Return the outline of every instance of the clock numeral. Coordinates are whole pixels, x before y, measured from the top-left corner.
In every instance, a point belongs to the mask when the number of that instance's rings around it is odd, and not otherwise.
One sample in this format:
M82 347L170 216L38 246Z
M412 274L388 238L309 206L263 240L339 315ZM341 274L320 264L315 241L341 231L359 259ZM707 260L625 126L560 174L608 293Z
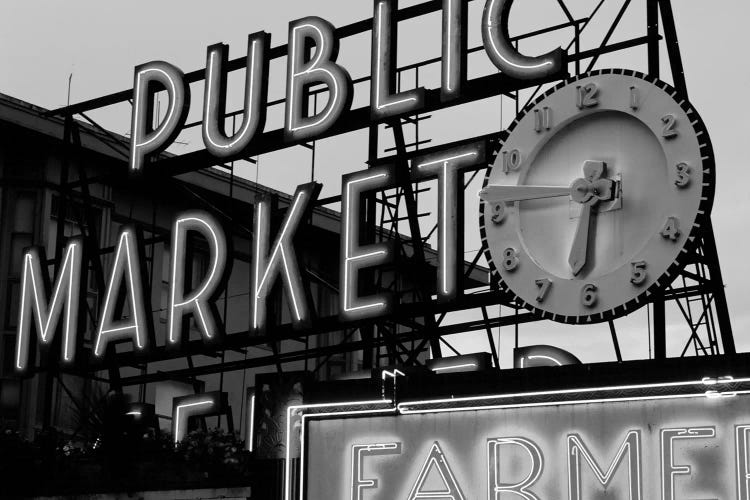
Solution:
M677 121L673 114L667 114L661 118L662 124L663 122L662 136L667 139L676 137L678 135L677 126Z
M491 206L492 211L491 220L494 224L500 224L504 220L506 212L505 204L502 202L496 203Z
M514 149L510 152L504 151L502 152L503 158L503 172L507 174L511 171L516 171L519 169L521 162L521 154L518 149Z
M543 130L549 130L551 127L551 109L545 106L542 110L536 109L534 111L534 119L535 117L534 128L537 133L539 133Z
M638 109L640 104L640 98L639 89L634 86L630 86L630 106L634 111Z
M594 107L598 105L599 101L597 97L598 93L598 86L594 83L590 83L584 86L577 86L577 100L576 104L579 109L590 107Z
M596 303L598 299L598 288L593 284L586 284L583 288L581 294L581 302L584 307L593 307Z
M514 271L518 267L519 263L518 255L517 251L513 248L509 247L504 250L503 253L502 267L507 271Z
M646 273L647 263L644 261L636 261L631 263L631 275L630 282L634 285L638 286L644 283L647 277L647 271Z
M687 187L690 183L690 168L686 163L682 162L677 164L675 168L677 176L675 180L675 184L678 188L682 188Z
M665 239L669 239L673 241L677 240L681 233L679 227L679 220L675 217L668 217L660 233Z
M540 303L544 301L552 285L552 281L546 278L541 279L535 280L535 285L539 288L538 293L536 297L536 301Z

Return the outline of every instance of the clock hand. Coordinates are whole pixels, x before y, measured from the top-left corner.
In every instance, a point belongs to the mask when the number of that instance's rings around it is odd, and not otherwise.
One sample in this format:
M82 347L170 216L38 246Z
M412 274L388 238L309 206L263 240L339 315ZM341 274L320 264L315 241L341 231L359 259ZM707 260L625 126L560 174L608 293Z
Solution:
M571 195L571 186L544 186L522 185L489 185L479 192L479 197L483 200L489 202L511 202L527 200L567 196Z
M591 214L593 207L593 203L583 203L582 208L581 215L579 219L571 250L568 261L571 267L573 275L577 275L581 270L585 264L587 259L587 251L588 237L591 219Z

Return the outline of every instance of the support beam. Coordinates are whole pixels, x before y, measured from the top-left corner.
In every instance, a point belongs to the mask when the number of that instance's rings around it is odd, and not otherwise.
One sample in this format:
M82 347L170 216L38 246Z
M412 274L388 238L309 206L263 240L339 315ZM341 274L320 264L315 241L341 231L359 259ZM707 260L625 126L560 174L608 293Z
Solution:
M666 328L665 307L665 303L663 295L654 296L653 307L653 324L654 346L654 359L666 359Z
M664 32L667 51L669 57L670 65L673 81L673 85L683 96L687 98L688 94L676 30L674 18L670 0L659 0L662 23L664 28Z
M721 341L724 354L735 354L736 350L725 291L717 250L713 227L710 219L705 226L703 238L703 247L704 257L707 261L713 292L713 299L721 337Z

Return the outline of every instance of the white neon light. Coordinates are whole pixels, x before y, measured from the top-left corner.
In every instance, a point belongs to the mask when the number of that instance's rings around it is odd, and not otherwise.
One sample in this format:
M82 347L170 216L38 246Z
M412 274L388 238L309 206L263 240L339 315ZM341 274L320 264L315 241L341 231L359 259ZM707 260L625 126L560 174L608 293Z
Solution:
M727 383L732 381L735 379L731 376L724 376L720 377L703 377L701 381L704 385L714 385L718 383Z
M453 45L449 42L449 46L446 52L447 57L446 58L447 63L446 66L446 74L447 90L452 92L451 71L451 52L450 47ZM447 0L448 13L447 11L448 27L447 32L449 37L452 37L451 25L451 21L453 0Z
M28 354L31 331L26 325L26 301L28 280L30 276L38 327L38 334L43 344L48 344L54 334L54 329L50 328L52 318L57 316L58 300L62 300L59 293L64 282L67 277L67 297L65 305L66 316L65 320L63 358L65 362L71 362L74 356L73 342L71 342L71 337L74 333L73 322L75 318L72 308L73 303L77 301L74 295L74 279L80 277L73 271L76 266L76 253L77 243L70 243L67 247L61 270L58 275L52 296L52 301L48 308L44 297L40 298L39 285L36 280L34 265L34 259L39 260L37 252L29 252L25 255L23 274L16 355L16 369L21 370L25 369L25 365L20 357L25 356L28 362Z
M750 429L750 425L738 425L735 429L735 442L736 462L737 472L736 476L737 484L737 496L738 500L747 500L750 493L750 471L748 468L748 437Z
M443 371L454 370L465 368L475 367L478 365L475 363L463 363L465 364L451 365L452 366L439 367L433 368L432 371L437 372Z
M407 499L412 500L428 498L438 498L444 500L464 500L463 494L448 463L440 446L438 441L435 441L432 446L426 459L417 477L417 479ZM444 491L436 491L422 492L421 490L428 475L429 470L436 466L446 488Z
M248 427L249 429L247 439L248 451L252 452L254 445L254 429L255 407L255 400L256 396L253 394L250 401L250 407L248 410L248 419L249 417Z
M281 262L284 268L288 283L294 311L297 321L302 321L302 315L296 298L297 291L289 269L286 254L283 248L283 243L285 235L297 211L297 207L303 199L305 195L305 191L300 191L298 196L295 199L282 229L277 238L277 243L271 255L266 264L266 269L259 283L255 284L255 288L253 310L253 322L254 328L258 329L258 313L257 315L258 302L265 283L274 264L279 253L281 256ZM256 253L255 264L256 270L255 277L259 275L260 248L261 238L256 236ZM258 226L260 229L263 219L263 203L257 203L258 215Z
M660 433L661 441L662 500L674 500L674 476L679 475L690 475L692 468L688 465L678 465L674 464L673 440L680 439L711 438L715 437L715 427L691 427L689 428L675 428L661 429Z
M541 475L544 461L542 453L538 446L532 441L528 439L520 437L509 437L507 438L496 438L487 440L487 463L490 468L488 471L488 500L501 500L500 496L503 491L516 494L522 497L526 500L540 500L537 496L527 489L536 482ZM499 466L492 470L492 463L497 464L499 457L498 447L504 444L517 445L522 447L526 451L530 458L531 462L531 469L526 478L515 484L506 484L502 485L498 484L499 470ZM492 484L492 478L494 478L494 484Z
M141 416L143 412L134 410L135 411L130 411L126 413L126 415L131 416Z
M174 238L172 268L172 283L170 287L169 338L170 343L175 343L177 340L174 335L174 321L176 309L183 307L193 302L201 322L203 333L210 339L214 336L207 325L199 299L212 283L222 255L220 255L219 239L210 223L198 217L184 217L176 220L174 230L175 235ZM193 298L179 303L175 303L175 296L176 288L174 285L174 281L177 274L177 261L182 259L177 259L178 253L176 246L180 224L187 221L192 221L197 222L203 225L207 228L211 235L217 255L215 257L211 270L205 279L202 287L199 292L193 294Z
M126 230L121 233L116 251L115 260L112 269L112 275L110 279L106 293L105 301L97 334L94 352L95 356L99 357L103 354L101 347L101 341L104 336L111 333L117 333L135 329L135 339L138 350L142 350L146 344L145 334L140 327L139 313L140 305L138 302L143 300L141 291L135 281L132 267L133 259L130 246L130 242L132 235L131 231ZM112 294L120 290L115 290L115 275L118 269L123 247L124 247L127 257L127 271L128 271L131 307L130 308L134 318L132 326L130 325L103 330L104 321L110 318L110 312L109 307Z
M373 444L360 444L352 446L352 454L351 475L352 487L351 500L363 500L362 490L366 489L377 488L378 483L378 479L368 479L362 477L362 466L364 455L369 454L376 454L380 455L393 454L392 452L400 453L400 443L377 443Z
M383 370L381 373L381 377L384 381L387 377L391 377L395 380L399 375L401 376L405 376L404 372L398 369L394 369L391 373L391 371Z
M184 404L180 405L177 405L175 409L175 430L174 439L176 444L180 441L183 436L180 433L179 427L181 421L180 416L180 412L182 409L194 407L199 406L209 405L213 405L214 401L211 399L189 403Z
M285 500L292 500L291 481L291 443L292 431L291 427L292 415L296 412L301 412L306 409L335 408L365 405L387 404L392 406L393 402L390 400L379 399L377 400L353 401L337 403L326 403L303 405L291 405L287 408L285 465L284 486L284 496ZM384 409L366 410L347 411L347 415L353 415L373 413L395 412L394 407ZM337 415L341 412L326 412L324 413L318 413L309 416L322 417ZM305 440L301 439L300 458L300 463L304 465L304 444ZM302 414L301 437L303 439L305 428L304 422L306 415ZM304 474L300 474L300 491L304 491Z
M430 404L456 402L479 401L526 396L562 395L576 393L588 393L596 391L618 391L630 389L642 389L672 387L681 387L701 384L703 381L688 381L684 382L669 382L657 384L626 385L551 391L538 391L512 394L414 401L398 404L393 408L350 411L345 407L373 404L394 404L391 400L386 399L366 401L290 406L287 411L286 461L285 470L285 500L292 500L291 485L291 415L295 412L301 413L301 467L303 471L305 466L304 453L305 440L304 436L306 419L348 415L380 414L394 412L401 414L434 413L440 412L485 410L542 406L559 406L575 404L591 404L615 402L678 399L683 398L688 399L705 397L705 393L696 393L666 396L654 396L615 398L600 398L576 401L545 403L532 403L508 405L496 405L461 407L438 410L431 409L423 410L409 410L405 405ZM335 411L305 415L304 410L313 408L341 408ZM740 378L731 380L719 381L719 384L734 382L739 383L750 382L750 378ZM750 394L750 390L734 391L738 394ZM304 472L300 481L304 486ZM299 491L305 491L303 487Z
M384 301L372 303L354 307L350 306L350 298L349 289L350 285L349 274L349 262L377 255L386 255L386 250L376 251L351 257L350 228L350 219L351 187L353 184L379 178L384 178L388 177L388 173L381 173L353 180L346 184L346 192L347 194L343 209L345 253L344 258L344 269L343 292L344 298L343 307L344 311L348 312L379 307L383 307L387 304Z
M376 43L377 47L376 57L377 63L375 74L376 83L375 84L376 88L375 95L376 109L380 110L387 107L410 101L417 101L417 97L409 97L383 104L382 106L380 103L381 77L381 72L382 46L381 42L382 38L382 27L383 21L382 12L385 1L380 1L378 4L378 22L377 39ZM389 66L389 71L393 70ZM392 25L390 29L394 29Z
M173 116L177 94L175 84L171 77L167 72L160 68L151 67L147 69L138 71L137 76L137 82L135 90L133 128L131 152L131 168L134 168L135 156L135 151L140 148L147 146L159 138L167 129L166 125ZM151 72L160 73L165 77L171 90L169 107L165 118L151 138L143 142L139 142L141 139L140 135L143 128L142 124L139 118L141 88L143 85L143 76Z
M446 254L448 250L447 235L448 218L447 214L448 200L447 190L448 182L448 170L449 162L454 160L477 155L477 152L470 152L420 164L416 167L419 169L436 164L442 163L442 187L441 191L442 201L441 234L441 253L443 253L443 258L441 259L443 294L450 294L448 279L449 281L448 262Z
M252 122L251 117L254 111L254 100L255 95L254 88L255 78L254 71L256 70L255 65L255 61L257 40L253 40L251 46L251 63L246 69L247 72L253 72L252 76L248 78L250 86L248 96L249 108L243 118L243 123L239 131L234 135L232 140L225 144L216 143L211 136L211 128L205 125L206 137L211 144L216 147L222 149L231 149L243 138L247 130L251 125ZM210 61L208 69L209 73L206 83L209 88L206 97L205 110L210 109L213 86L208 83L212 81L213 66L216 53L215 51L210 54Z
M491 18L488 14L486 21L486 29L490 43L495 54L503 60L506 64L522 70L531 70L541 68L546 66L553 65L553 61L546 61L538 64L526 65L520 65L513 62L505 57L495 43L493 33L493 23ZM490 4L487 8L487 12L490 13L494 12L494 5L497 0L490 0Z
M311 74L318 71L326 73L330 76L333 84L333 90L330 95L328 102L332 104L327 106L329 109L316 121L312 123L294 128L292 120L294 113L294 99L295 93L293 89L293 84L290 83L290 104L288 108L288 118L290 130L293 132L318 125L326 120L333 111L335 107L334 103L338 100L339 92L338 84L335 75L324 67L316 67L324 55L325 37L322 31L316 26L312 24L305 24L293 27L292 44L292 52L294 60L293 67L296 67L297 54L296 50L297 34L297 30L306 27L313 28L320 36L320 46L316 50L314 60L309 62L307 69L301 72L296 72L291 75L290 80L293 82L296 77L306 74Z
M597 462L591 455L580 436L576 434L568 435L568 454L569 500L582 500L582 496L580 480L580 462L579 455L582 455L590 467L599 483L606 488L613 477L615 471L627 453L629 464L628 472L629 476L629 500L641 500L641 455L640 432L636 430L631 430L626 435L625 439L616 453L606 473L602 472Z
M404 402L399 404L399 411L407 413L415 413L445 411L466 411L480 409L488 409L512 407L524 407L546 405L559 405L597 402L660 399L705 397L705 392L694 393L685 395L648 396L627 398L604 398L574 401L567 401L552 403L530 403L511 405L498 405L478 406L478 405L440 410L410 410L408 406L418 406L448 403L479 402L483 401L508 399L521 397L554 396L584 393L630 390L653 389L671 387L682 387L701 384L701 381L687 381L685 382L667 382L655 384L620 385L616 386L596 387L547 391L538 391L482 396L477 396L453 398L444 398L428 400L420 400ZM750 377L731 380L738 383L750 382ZM750 393L750 389L746 391L736 391L737 394Z
M526 360L537 359L542 359L547 360L552 362L558 366L563 366L562 362L553 357L545 355L540 355L531 355L525 356L521 358L521 368L524 368L524 364Z

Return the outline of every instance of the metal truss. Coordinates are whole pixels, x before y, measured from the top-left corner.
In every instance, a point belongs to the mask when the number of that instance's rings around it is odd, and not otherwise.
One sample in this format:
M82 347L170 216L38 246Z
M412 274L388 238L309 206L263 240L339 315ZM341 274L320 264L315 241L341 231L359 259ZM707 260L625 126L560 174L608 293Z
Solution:
M149 371L147 364L128 353L120 353L110 364L108 379L113 388L170 380L193 380L199 376L273 365L280 371L288 362L309 361L316 373L339 356L362 351L363 369L395 364L418 365L428 348L436 358L446 349L458 354L445 337L462 332L478 332L487 338L495 365L499 370L499 348L493 337L493 328L514 327L518 345L518 325L538 321L536 316L523 310L508 296L503 295L492 282L482 288L469 290L455 301L442 303L432 298L428 283L431 267L425 257L425 244L436 229L425 221L430 210L420 206L420 194L430 189L408 180L396 188L366 197L366 225L369 239L396 239L401 249L408 252L410 274L409 285L403 289L396 274L377 271L366 273L370 291L395 290L403 300L398 310L383 318L346 323L335 317L320 318L311 329L296 331L289 325L281 325L268 335L256 336L231 332L222 348L245 353L244 360L225 361L223 352L207 347L200 341L190 341L179 354L158 347L148 363L188 356L189 368L164 372ZM568 61L577 74L594 69L603 54L639 47L646 50L650 75L659 77L660 41L664 40L674 86L686 96L687 91L670 0L596 0L588 17L574 20L564 0L557 0L567 22L518 36L516 41L562 30L572 30ZM694 253L692 261L674 282L649 304L654 343L653 359L666 359L666 305L679 310L689 328L681 355L735 354L735 349L713 232L709 223ZM369 127L369 166L391 163L408 172L409 161L416 156L472 142L484 142L487 152L495 151L504 131L463 141L424 148L431 141L420 134L420 123L429 118L429 114L446 106L440 102L439 89L427 89L424 109L418 115L389 121L384 133L371 121L368 107L352 110L326 137ZM132 91L127 90L50 112L65 118L65 155L80 144L74 116L80 116L109 137L105 144L127 159L128 145L99 126L86 113L99 108L129 101ZM468 80L463 97L449 105L463 104L499 95L505 100L511 99L516 114L552 81L530 82L532 94L524 100L516 83L498 73ZM92 213L88 184L118 182L126 177L126 168L88 180L82 167L73 183L68 180L69 161L63 163L60 193L62 215L58 219L55 262L61 263L65 201L74 197L83 200L87 215ZM227 167L232 184L235 176L232 165L220 164L204 150L157 159L151 170L164 177L215 166ZM646 35L614 43L609 42L628 9L636 8L633 3L644 4L647 20ZM606 3L620 5L617 14L599 44L584 50L582 35ZM92 257L91 264L98 288L105 288L100 257L114 249L99 249L93 220L81 221L81 229ZM283 141L281 129L264 132L246 159L291 146ZM397 20L402 21L440 10L442 2L433 0L398 11ZM336 29L339 39L370 31L372 25L369 19ZM398 68L399 77L413 71L418 86L420 69L440 63L438 58ZM339 343L310 347L310 339L336 331L341 332ZM446 324L446 316L457 311L474 311L479 319ZM392 134L395 147L381 155L378 142L383 133ZM608 323L616 359L622 360L614 321ZM476 270L483 256L480 249L466 266L466 277ZM195 367L191 357L197 355L212 356L215 362ZM267 355L247 356L248 347L271 346ZM143 371L137 376L120 377L121 367L140 367ZM299 348L282 350L278 347L283 340L299 340ZM336 285L313 273L310 277L337 293ZM270 58L286 57L286 45L272 48ZM204 78L203 69L185 75L190 83ZM340 202L340 195L317 201L320 207ZM243 69L244 58L229 61L229 70ZM514 313L500 317L498 305L511 309ZM487 166L481 165L468 174L472 179ZM94 373L83 367L75 373L88 377ZM150 245L159 244L167 235L154 236ZM411 143L405 139L405 129L413 133ZM298 143L312 149L314 169L314 144ZM315 98L324 89L312 89ZM282 99L268 105L284 105ZM199 126L199 121L185 127Z

